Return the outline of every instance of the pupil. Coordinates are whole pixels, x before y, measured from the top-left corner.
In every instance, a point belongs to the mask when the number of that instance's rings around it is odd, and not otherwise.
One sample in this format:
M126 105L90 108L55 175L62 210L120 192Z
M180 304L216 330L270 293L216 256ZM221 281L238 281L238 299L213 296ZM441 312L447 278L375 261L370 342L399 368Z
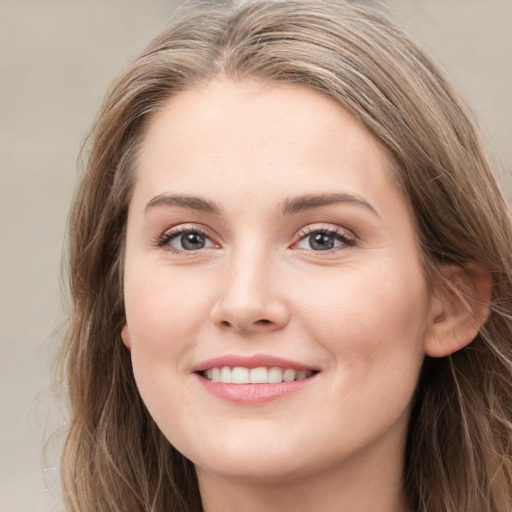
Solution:
M318 233L310 236L310 245L312 249L317 250L328 250L334 248L334 239L331 234L323 233Z
M183 248L187 250L196 250L204 248L205 244L205 238L202 234L194 232L195 233L187 233L181 236L181 243Z

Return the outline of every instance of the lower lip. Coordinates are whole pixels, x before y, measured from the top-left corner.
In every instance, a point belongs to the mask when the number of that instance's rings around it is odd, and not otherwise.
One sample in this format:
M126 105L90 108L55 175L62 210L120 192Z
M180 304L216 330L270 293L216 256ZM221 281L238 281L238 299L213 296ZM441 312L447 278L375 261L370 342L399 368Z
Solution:
M301 380L276 384L227 384L219 382L214 382L196 374L199 380L207 392L214 396L228 401L240 403L261 403L276 400L297 392L301 390L315 379L315 375Z

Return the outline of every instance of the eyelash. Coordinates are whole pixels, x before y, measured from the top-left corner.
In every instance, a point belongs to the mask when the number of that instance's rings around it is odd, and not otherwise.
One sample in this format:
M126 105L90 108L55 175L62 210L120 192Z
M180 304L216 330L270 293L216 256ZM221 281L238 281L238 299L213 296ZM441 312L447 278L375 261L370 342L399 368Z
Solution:
M331 254L341 249L356 246L356 238L348 232L337 227L307 226L298 232L297 239L291 246L292 249L324 254ZM165 232L155 240L155 245L170 252L180 254L194 254L206 248L202 248L195 250L188 250L178 249L169 244L171 241L187 234L199 234L203 236L213 244L216 245L209 233L204 227L193 225L184 226L180 225ZM316 251L312 249L303 249L294 247L302 241L315 234L320 234L332 236L340 242L339 246L329 249L325 249Z
M316 253L320 253L325 255L334 253L341 250L355 246L357 241L355 237L349 232L339 227L329 226L329 227L314 225L309 225L304 228L298 233L296 242L292 245L295 246L300 242L315 234L320 234L332 236L340 242L340 245L331 249L327 249L315 251L312 249L304 249L296 248L296 250L304 250Z
M198 251L203 249L203 248L196 250L182 250L174 248L170 243L173 239L189 234L199 234L205 237L206 239L211 240L212 238L209 233L204 227L193 225L180 225L165 232L156 239L155 245L168 251L173 253L184 254L194 254Z

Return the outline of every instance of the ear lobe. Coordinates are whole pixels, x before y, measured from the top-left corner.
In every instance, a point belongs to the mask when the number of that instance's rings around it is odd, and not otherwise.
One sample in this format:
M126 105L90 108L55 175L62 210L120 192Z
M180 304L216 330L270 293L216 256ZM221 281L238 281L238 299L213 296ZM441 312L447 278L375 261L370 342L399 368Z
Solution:
M453 265L444 265L441 270L443 280L434 295L432 306L432 319L429 331L425 341L425 353L431 357L443 357L453 353L468 345L477 335L479 330L489 317L490 313L490 303L492 292L492 278L490 273L477 264L471 264L464 267Z
M121 337L124 344L127 348L129 350L131 350L131 341L129 331L127 325L125 324L122 329L121 333Z

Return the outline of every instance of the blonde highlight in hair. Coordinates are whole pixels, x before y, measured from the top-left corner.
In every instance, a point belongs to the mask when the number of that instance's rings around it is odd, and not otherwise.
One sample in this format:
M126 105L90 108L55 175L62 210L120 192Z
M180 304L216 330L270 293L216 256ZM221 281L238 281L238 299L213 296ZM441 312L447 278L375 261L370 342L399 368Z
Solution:
M251 80L297 84L322 92L346 108L380 140L394 158L394 175L411 207L427 274L434 283L440 281L440 263L449 262L464 268L476 262L493 275L492 316L469 346L446 358L426 358L418 385L409 428L403 481L413 510L420 512L502 512L512 509L512 227L509 210L494 180L473 118L452 85L420 45L376 11L336 0L261 0L239 6L202 1L181 10L168 29L149 46L109 91L93 128L87 166L74 200L70 221L70 284L72 311L59 362L68 382L70 413L69 431L62 459L63 488L67 509L74 512L194 512L202 509L193 465L170 445L154 423L140 397L133 376L129 354L119 336L125 321L122 274L124 242L134 163L148 122L168 98L220 76L233 81Z

